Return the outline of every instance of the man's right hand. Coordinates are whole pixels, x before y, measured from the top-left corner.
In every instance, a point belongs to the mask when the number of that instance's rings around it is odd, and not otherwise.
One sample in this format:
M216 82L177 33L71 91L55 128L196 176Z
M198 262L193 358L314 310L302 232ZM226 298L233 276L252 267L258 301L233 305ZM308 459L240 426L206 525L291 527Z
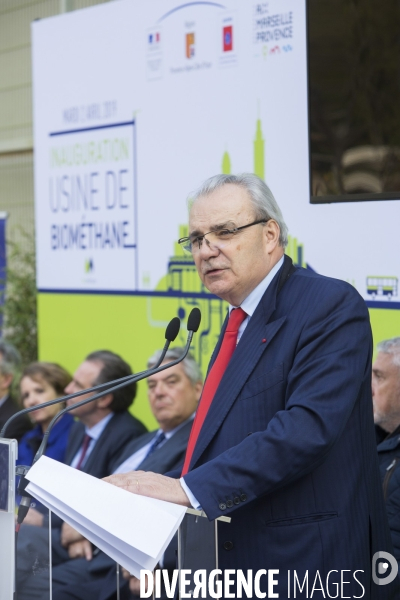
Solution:
M92 544L88 540L84 539L69 544L68 549L68 554L71 559L80 558L84 558L88 561L92 560L93 555L93 551Z
M84 537L70 525L64 522L61 528L61 543L64 548L69 548L70 544L77 542L86 541Z
M126 569L122 568L122 575L124 579L129 580L129 588L131 592L134 596L140 597L140 579L137 578L129 573ZM146 589L145 591L147 592L148 583L146 583Z

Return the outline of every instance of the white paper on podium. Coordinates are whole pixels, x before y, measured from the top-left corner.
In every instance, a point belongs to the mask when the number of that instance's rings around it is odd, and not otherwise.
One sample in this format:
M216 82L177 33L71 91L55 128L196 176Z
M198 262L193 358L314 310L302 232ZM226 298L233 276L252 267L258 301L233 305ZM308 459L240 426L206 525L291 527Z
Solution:
M186 511L185 507L167 502L133 494L47 457L43 455L26 475L30 482L27 489L34 497L78 531L99 548L134 575L139 578L141 569L153 570L178 528Z

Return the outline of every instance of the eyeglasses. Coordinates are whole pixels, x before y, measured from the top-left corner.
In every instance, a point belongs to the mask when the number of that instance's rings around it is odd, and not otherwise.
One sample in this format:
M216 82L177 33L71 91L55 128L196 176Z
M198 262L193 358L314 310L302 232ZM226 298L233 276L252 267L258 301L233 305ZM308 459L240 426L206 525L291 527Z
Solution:
M206 233L200 236L192 236L180 238L178 242L186 252L193 254L197 253L201 248L203 240L205 240L208 246L212 245L220 248L219 244L230 241L239 231L257 224L266 224L270 219L261 219L240 227L230 229L226 228L217 229Z

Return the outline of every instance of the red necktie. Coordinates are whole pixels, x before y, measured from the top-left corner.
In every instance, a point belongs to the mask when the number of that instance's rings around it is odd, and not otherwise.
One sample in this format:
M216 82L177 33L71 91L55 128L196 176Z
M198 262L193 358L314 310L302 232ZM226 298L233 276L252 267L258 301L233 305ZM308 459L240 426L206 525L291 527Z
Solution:
M209 373L205 383L201 399L192 428L189 440L182 473L183 477L188 471L194 450L199 434L220 382L236 347L239 327L248 315L240 308L232 309L229 319L218 355Z
M85 434L84 440L83 441L81 454L77 466L76 464L76 469L80 470L86 456L89 444L92 439L88 434Z

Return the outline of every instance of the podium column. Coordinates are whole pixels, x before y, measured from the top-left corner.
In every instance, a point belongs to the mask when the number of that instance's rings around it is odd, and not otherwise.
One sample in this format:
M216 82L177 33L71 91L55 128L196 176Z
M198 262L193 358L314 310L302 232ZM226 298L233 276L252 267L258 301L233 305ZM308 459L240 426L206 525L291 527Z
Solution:
M212 570L218 569L218 521L230 523L231 517L220 517L213 521L209 521L206 514L202 511L191 509L187 509L186 514L178 530L178 570L191 570L191 575L187 576L186 580L190 582L185 587L185 594L192 593L196 586L193 576L195 571L204 570L207 583ZM181 578L179 578L179 600L181 597ZM207 585L207 591L206 598L210 598Z
M0 588L0 600L17 600L30 597L30 587L33 582L41 581L40 596L41 600L51 600L51 513L46 509L42 509L46 526L32 526L22 523L18 533L16 533L16 518L19 500L16 485L16 479L30 468L15 465L18 457L18 446L16 440L0 439ZM36 502L32 500L32 506Z
M4 439L0 441L0 552L0 566L1 600L13 600L15 585L15 466L17 454L17 441Z

